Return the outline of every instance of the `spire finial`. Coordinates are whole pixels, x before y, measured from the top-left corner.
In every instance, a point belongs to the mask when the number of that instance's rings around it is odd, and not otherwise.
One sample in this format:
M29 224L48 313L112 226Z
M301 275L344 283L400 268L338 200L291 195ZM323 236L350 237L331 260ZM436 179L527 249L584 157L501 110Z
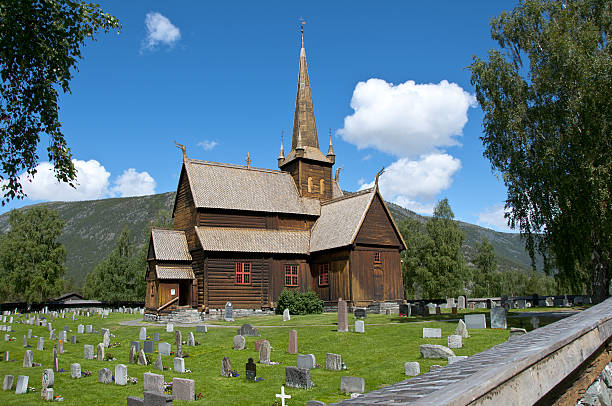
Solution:
M332 130L333 129L329 128L329 146L327 154L328 156L333 155L335 155L334 150L333 152L332 137Z
M246 164L247 168L250 168L250 165L252 161L250 157L250 152L247 152L247 157L245 161L247 165Z
M284 130L282 130L281 134L281 138L280 153L278 159L284 159L284 149L283 142L284 134Z
M300 22L301 38L301 48L304 48L304 26L306 23L304 19L302 18L300 18Z

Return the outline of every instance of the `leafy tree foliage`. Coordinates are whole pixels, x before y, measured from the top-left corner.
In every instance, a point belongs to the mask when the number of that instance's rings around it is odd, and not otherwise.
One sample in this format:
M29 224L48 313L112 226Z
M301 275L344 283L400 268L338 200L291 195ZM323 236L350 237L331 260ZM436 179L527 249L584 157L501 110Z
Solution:
M96 32L120 28L118 20L100 9L98 5L68 0L3 0L0 5L0 178L3 182L3 204L11 199L24 197L19 176L24 171L33 176L38 161L37 148L42 133L49 136L48 157L53 166L58 180L73 185L76 178L76 172L71 160L71 154L62 132L58 111L58 91L70 92L69 84L86 40L93 39Z
M10 230L0 237L0 277L3 282L0 286L0 299L5 300L24 300L30 303L35 302L42 302L63 290L65 282L63 276L66 270L64 262L66 254L65 248L58 241L65 225L56 212L40 206L36 206L26 210L13 210L9 218Z
M612 62L609 42L612 8L609 0L523 0L515 9L491 20L492 38L497 41L500 49L490 50L488 62L475 57L470 68L477 98L484 112L484 154L491 162L493 169L500 172L508 189L506 207L512 210L507 216L510 226L519 228L532 259L538 251L546 258L546 269L557 268L556 276L566 284L578 286L589 280L595 302L605 299L609 292L610 254L612 247L612 148L611 114Z
M398 225L400 231L406 244L406 250L401 253L403 281L406 293L406 298L420 298L423 294L421 286L418 282L419 269L421 265L420 257L423 246L428 237L425 233L425 229L423 223L415 219L407 218Z
M146 269L142 267L140 255L135 246L131 244L129 228L125 227L122 232L115 248L108 256L96 266L93 272L87 275L84 287L84 295L88 298L96 299L110 302L129 301L138 301L144 299L145 289L144 273Z
M475 286L474 287L474 295L482 297L491 297L491 288L495 283L494 276L497 269L497 260L493 246L486 237L476 246L477 250L477 255L474 261L476 267L474 277Z

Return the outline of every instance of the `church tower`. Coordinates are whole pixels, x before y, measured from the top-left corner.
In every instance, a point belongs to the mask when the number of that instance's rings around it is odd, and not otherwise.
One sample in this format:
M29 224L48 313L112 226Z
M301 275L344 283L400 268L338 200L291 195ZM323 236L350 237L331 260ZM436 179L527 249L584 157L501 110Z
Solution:
M304 46L303 29L302 31L298 83L294 118L291 150L285 158L282 144L278 162L279 168L291 174L302 197L319 198L323 203L332 199L332 167L335 162L335 156L331 142L331 135L327 157L320 151L319 146L315 119Z

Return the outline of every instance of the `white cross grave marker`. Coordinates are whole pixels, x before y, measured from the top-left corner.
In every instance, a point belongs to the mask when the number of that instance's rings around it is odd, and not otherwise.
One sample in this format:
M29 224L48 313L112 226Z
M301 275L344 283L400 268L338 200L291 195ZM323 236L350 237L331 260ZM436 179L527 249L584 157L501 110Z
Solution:
M276 395L277 398L281 398L282 406L285 406L285 399L290 399L291 397L290 395L286 395L284 391L284 386L281 386L281 393Z

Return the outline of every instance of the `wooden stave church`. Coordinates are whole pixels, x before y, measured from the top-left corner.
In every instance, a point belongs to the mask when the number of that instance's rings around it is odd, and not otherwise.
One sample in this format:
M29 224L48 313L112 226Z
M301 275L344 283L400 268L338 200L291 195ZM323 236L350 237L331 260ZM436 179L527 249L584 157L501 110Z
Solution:
M222 308L229 300L236 309L273 309L283 289L313 290L328 305L334 306L340 297L347 300L350 306L367 306L377 302L400 302L404 299L400 254L406 248L401 234L380 194L377 180L373 188L345 196L339 186L338 170L332 179L332 171L335 160L331 137L327 154L323 155L319 148L304 45L302 36L298 81L291 150L285 157L282 142L278 162L279 170L273 170L188 159L183 148L183 161L173 209L174 230L152 229L148 253L147 284L145 306L147 314L160 315L181 308L195 308L199 311Z

